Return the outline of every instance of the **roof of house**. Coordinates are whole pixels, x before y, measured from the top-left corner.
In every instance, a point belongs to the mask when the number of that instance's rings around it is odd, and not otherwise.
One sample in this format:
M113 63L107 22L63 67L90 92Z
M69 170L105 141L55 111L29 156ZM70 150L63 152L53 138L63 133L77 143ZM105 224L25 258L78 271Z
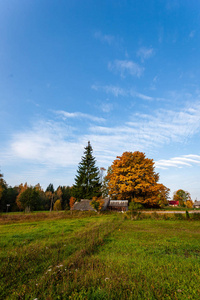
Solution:
M168 204L175 205L179 205L179 201L171 200L167 201L170 203Z
M200 201L195 201L193 205L194 206L200 206Z
M92 211L96 211L95 210L90 204L91 200L85 199L81 199L81 201L79 202L75 202L74 207L73 205L73 210L88 211L88 210Z
M109 206L113 206L118 207L116 206L121 207L127 207L128 205L128 200L110 200Z

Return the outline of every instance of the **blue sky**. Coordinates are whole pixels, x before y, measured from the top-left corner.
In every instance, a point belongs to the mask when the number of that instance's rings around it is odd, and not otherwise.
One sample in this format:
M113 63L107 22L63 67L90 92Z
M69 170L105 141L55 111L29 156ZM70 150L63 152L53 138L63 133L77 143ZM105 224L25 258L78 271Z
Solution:
M200 2L195 0L142 0L127 1L109 0L84 1L50 0L0 0L0 139L0 168L7 183L13 186L26 182L33 185L40 183L44 190L50 182L55 185L73 185L77 167L89 139L99 166L107 168L117 156L126 151L141 151L155 161L156 170L160 175L160 181L171 189L171 193L180 188L190 192L193 200L200 199L200 45Z

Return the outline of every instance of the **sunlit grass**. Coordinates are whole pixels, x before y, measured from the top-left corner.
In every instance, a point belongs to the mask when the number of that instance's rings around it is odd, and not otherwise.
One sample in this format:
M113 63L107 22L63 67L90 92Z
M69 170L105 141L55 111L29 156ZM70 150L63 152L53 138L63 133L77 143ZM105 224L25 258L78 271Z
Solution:
M120 214L105 215L101 216L82 213L66 217L64 214L62 218L52 218L35 221L19 222L0 225L0 278L1 282L0 289L0 299L130 299L200 299L200 225L199 221L184 220L144 219L131 221Z

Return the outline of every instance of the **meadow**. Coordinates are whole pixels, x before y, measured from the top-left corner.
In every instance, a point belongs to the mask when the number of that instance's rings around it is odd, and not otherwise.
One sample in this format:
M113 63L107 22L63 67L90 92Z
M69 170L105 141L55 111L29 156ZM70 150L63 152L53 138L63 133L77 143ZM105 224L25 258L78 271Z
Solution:
M129 215L116 213L99 215L94 213L56 212L52 213L24 214L5 214L0 216L0 299L110 299L200 299L200 220L190 219L179 217L153 215L149 216L137 215L132 221Z

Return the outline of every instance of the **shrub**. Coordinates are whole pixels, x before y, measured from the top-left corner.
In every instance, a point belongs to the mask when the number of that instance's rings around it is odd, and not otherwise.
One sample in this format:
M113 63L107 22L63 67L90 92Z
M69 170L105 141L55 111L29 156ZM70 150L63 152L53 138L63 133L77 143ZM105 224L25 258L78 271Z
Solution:
M53 209L55 211L57 211L62 210L61 201L58 199L55 203Z

